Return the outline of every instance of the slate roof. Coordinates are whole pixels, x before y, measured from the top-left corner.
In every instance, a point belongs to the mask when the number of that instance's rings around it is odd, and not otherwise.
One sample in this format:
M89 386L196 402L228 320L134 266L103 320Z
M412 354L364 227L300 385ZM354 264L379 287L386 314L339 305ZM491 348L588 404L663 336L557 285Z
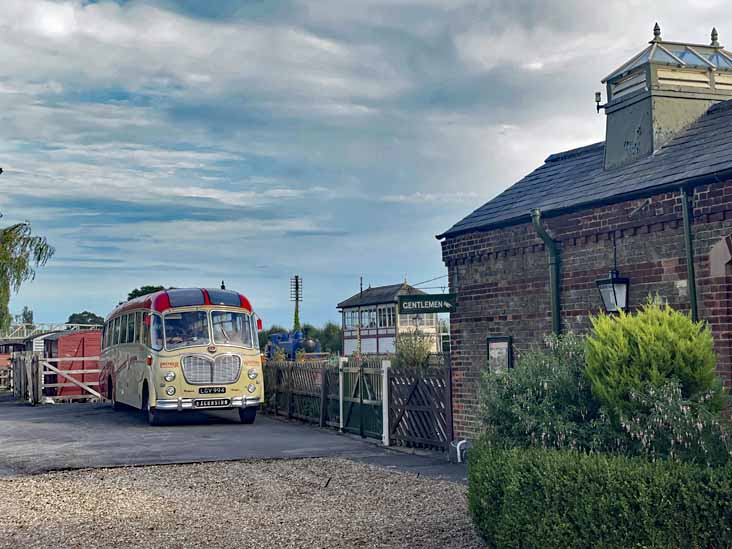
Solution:
M378 287L371 287L364 289L362 293L358 293L337 305L337 308L347 308L396 302L399 295L409 294L410 295L417 295L426 294L426 292L413 287L405 283L390 285Z
M436 238L440 239L470 232L530 221L530 211L537 208L545 214L558 213L602 203L610 203L650 194L670 187L713 180L723 172L732 171L732 99L714 105L698 120L652 155L622 167L604 171L604 142L548 156L543 165L482 206Z

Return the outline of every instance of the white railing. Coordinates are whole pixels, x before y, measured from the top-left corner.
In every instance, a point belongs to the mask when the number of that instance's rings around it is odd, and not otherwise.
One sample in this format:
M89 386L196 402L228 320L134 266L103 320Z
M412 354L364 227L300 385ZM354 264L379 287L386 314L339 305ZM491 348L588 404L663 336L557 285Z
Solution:
M54 323L34 323L32 324L18 324L12 325L6 330L0 330L0 341L6 342L10 340L19 342L45 334L59 331L74 330L85 330L102 328L100 325L86 324Z

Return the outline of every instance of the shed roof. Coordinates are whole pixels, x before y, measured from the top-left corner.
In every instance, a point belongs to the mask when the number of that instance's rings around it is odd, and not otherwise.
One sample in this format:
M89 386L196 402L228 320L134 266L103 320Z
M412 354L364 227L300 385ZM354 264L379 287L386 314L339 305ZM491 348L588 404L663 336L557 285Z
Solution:
M732 99L714 105L694 123L653 154L621 167L609 170L604 169L604 142L598 143L548 156L544 164L441 234L437 238L451 237L470 232L489 229L528 221L531 210L539 208L543 213L559 213L601 203L609 203L638 196L648 195L666 188L712 180L723 174L727 176L732 175Z
M406 283L397 284L377 287L370 287L338 304L336 308L346 308L389 303L395 303L400 295L406 295L404 294L415 295L426 294L426 292L413 287Z

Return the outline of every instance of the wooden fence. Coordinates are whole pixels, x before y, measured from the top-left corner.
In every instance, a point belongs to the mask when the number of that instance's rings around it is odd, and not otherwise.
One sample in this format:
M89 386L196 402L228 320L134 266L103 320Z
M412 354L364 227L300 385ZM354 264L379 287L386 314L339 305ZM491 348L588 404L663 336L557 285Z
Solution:
M15 400L24 400L33 405L45 403L54 403L62 401L79 400L103 400L102 395L98 392L99 382L79 381L80 376L99 373L99 369L66 370L59 367L64 363L77 363L81 361L98 361L100 357L44 358L39 353L26 352L12 354L13 386ZM84 392L79 395L68 395L58 396L58 389L64 387L80 387Z
M13 387L13 369L10 367L0 367L0 391L12 391Z
M398 445L447 451L453 436L451 386L451 371L449 359L442 355L434 355L431 359L429 368L419 371L392 368L389 360L384 357L341 358L337 367L324 361L299 363L270 361L265 364L265 412L338 428L342 431L381 439L384 445Z
M319 424L321 426L340 426L340 416L338 382L338 368L325 360L305 362L270 361L266 365L264 373L265 391L265 410L270 413Z

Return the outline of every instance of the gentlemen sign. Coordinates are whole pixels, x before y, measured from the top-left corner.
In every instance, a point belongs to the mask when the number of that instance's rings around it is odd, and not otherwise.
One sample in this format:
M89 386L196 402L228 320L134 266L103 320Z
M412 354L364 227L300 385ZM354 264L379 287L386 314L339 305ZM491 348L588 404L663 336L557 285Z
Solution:
M420 295L400 295L398 298L398 310L399 314L447 313L452 312L456 306L456 294L446 294L434 295L422 294Z

